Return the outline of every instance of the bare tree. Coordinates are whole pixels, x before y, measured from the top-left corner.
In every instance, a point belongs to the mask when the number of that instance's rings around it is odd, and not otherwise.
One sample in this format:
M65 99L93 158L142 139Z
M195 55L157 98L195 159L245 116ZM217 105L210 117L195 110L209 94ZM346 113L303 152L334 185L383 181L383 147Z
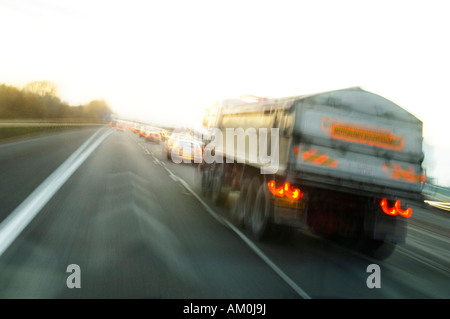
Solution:
M54 82L48 81L34 81L26 84L23 88L24 91L27 92L40 95L43 96L57 96L57 86Z

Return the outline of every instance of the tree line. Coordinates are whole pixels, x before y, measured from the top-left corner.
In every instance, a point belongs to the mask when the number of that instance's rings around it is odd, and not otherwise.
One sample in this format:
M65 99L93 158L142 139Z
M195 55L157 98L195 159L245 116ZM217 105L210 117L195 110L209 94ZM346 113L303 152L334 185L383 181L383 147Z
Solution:
M91 101L84 105L72 106L62 101L57 95L56 85L49 81L36 81L26 84L23 88L19 88L4 84L0 84L0 120L15 119L41 119L47 120L70 119L83 121L90 121L101 122L108 121L112 111L106 102L101 99Z

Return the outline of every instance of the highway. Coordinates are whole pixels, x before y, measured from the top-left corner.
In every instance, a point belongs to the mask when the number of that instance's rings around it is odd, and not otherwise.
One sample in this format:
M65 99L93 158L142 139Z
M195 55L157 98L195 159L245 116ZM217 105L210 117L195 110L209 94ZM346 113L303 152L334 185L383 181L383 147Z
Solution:
M176 164L166 158L161 145L147 142L130 131L121 132L106 126L101 128L82 129L46 136L0 144L0 298L139 298L162 299L350 299L354 298L371 299L450 299L449 219L447 214L425 206L414 208L406 243L398 247L387 260L376 260L304 231L298 231L289 242L255 242L230 222L227 207L218 206L200 195L197 184L195 165ZM369 288L366 281L371 273L366 270L372 264L379 265L381 288ZM68 288L69 265L78 265L80 287Z

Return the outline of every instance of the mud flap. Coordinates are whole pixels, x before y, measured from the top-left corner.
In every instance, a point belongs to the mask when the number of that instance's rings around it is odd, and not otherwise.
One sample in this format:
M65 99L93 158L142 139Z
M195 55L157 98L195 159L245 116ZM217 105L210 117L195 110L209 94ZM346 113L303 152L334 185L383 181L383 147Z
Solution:
M276 224L290 226L298 228L306 228L306 212L307 214L309 200L306 195L303 199L295 201L296 200L281 198L274 198L274 223Z
M407 232L407 221L405 218L397 216L391 216L384 213L379 209L377 205L373 205L373 207L366 209L366 212L364 222L364 233L365 237L370 238L377 240L381 240L392 243L401 244L405 243Z

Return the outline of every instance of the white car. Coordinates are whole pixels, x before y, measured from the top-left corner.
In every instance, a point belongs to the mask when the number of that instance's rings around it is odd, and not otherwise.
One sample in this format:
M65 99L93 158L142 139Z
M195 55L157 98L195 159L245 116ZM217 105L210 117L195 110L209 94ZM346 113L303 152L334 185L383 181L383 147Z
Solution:
M170 149L168 149L167 157L176 163L187 162L194 164L198 164L202 162L203 154L202 144L195 140L191 139L175 139L171 145Z

